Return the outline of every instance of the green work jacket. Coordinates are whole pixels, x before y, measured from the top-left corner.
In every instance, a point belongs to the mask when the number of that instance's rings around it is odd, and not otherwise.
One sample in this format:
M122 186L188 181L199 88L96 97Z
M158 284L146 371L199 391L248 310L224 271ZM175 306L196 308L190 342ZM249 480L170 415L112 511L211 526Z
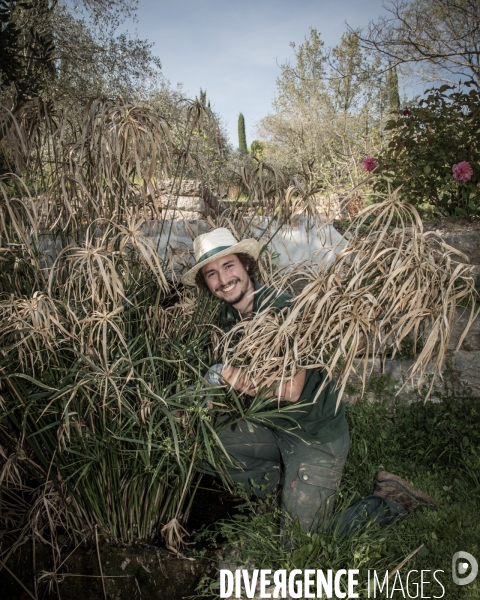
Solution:
M322 444L330 442L342 436L348 428L345 416L343 403L336 409L338 395L333 380L328 384L316 398L317 391L327 375L326 371L318 369L307 369L304 387L297 403L282 402L281 406L290 406L291 410L283 414L278 411L278 403L272 402L271 416L265 424L274 427L280 427L287 430L308 442ZM289 294L276 291L260 284L257 280L253 279L255 291L253 313L269 308L279 311L288 310L293 298ZM220 327L226 334L241 320L240 315L230 304L224 303L220 315Z

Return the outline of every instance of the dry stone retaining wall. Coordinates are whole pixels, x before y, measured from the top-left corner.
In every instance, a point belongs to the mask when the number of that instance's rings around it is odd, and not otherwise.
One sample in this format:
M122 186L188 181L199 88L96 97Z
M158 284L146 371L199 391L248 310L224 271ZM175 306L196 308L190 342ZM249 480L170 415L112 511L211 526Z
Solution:
M162 210L162 217L166 219L179 219L192 220L203 219L218 212L220 204L215 195L199 181L191 180L185 180L181 182L180 187L176 187L174 183L168 182L161 182L157 187L157 207Z

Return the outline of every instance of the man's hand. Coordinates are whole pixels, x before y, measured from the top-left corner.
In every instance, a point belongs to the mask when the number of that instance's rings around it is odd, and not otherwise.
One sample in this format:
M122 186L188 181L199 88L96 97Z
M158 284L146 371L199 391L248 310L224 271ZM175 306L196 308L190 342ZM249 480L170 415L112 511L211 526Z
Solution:
M248 382L242 369L237 367L229 366L224 365L221 374L225 381L229 383L232 387L234 389L240 392L246 393L253 396L255 395L255 386L250 382Z
M250 381L242 368L230 366L223 366L221 373L222 378L232 386L235 390L254 397L258 388L266 388L269 392L266 397L278 397L289 402L297 402L302 392L305 382L306 370L299 370L293 378L284 383L279 387L274 385L280 381L277 377L274 377L258 381L259 380Z

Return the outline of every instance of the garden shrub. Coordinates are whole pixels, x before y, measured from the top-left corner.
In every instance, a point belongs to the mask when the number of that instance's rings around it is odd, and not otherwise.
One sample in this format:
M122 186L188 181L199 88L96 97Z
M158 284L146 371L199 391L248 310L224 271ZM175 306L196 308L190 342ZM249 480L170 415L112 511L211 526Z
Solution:
M385 129L389 132L390 139L385 153L378 157L374 191L385 193L390 185L394 189L401 188L400 193L405 200L417 206L427 203L440 215L472 218L480 215L480 136L480 93L477 88L467 91L455 91L454 86L444 85L437 89L428 90L428 95L416 104L406 108L388 122Z

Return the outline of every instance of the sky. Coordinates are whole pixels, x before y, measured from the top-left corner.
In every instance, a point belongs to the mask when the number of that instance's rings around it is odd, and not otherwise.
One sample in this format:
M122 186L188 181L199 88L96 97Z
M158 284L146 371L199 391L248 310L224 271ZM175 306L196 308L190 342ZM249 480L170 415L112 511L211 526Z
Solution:
M280 64L293 57L290 41L300 45L312 26L320 32L327 48L339 44L342 33L346 31L346 22L353 27L365 27L371 21L386 13L380 0L139 0L137 23L128 27L130 31L136 30L140 38L154 42L153 52L161 58L163 74L173 86L181 82L184 95L193 98L199 95L200 88L206 91L214 111L222 117L230 142L238 146L237 122L240 111L245 116L248 146L256 137L256 123L270 112L276 89L276 79L280 73Z

